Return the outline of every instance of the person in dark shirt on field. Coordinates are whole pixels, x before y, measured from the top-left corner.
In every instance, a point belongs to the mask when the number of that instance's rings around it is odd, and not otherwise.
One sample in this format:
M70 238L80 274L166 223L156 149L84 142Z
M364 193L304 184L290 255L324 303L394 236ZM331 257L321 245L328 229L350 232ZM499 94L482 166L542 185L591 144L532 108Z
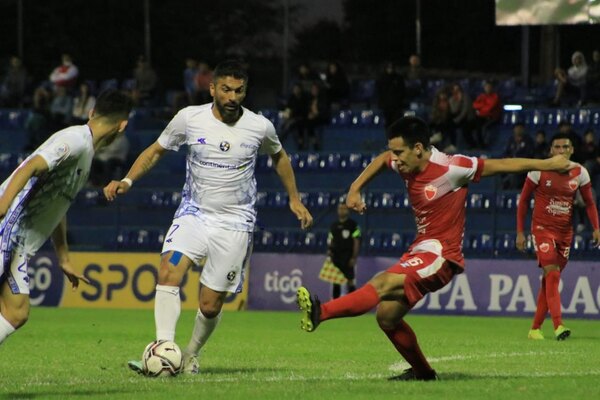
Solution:
M332 223L328 236L328 255L335 266L343 273L347 280L347 292L349 293L355 290L355 266L360 247L361 232L357 222L349 218L349 209L344 203L340 203L337 210L338 216L338 220ZM341 285L337 284L332 284L332 298L338 298L341 293Z

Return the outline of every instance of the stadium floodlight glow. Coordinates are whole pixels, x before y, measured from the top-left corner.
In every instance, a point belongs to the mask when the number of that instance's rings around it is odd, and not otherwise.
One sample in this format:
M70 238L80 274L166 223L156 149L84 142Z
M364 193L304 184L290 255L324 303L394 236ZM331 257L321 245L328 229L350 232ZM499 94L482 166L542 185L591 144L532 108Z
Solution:
M518 104L507 104L503 106L503 109L506 111L519 111L523 109L522 105Z

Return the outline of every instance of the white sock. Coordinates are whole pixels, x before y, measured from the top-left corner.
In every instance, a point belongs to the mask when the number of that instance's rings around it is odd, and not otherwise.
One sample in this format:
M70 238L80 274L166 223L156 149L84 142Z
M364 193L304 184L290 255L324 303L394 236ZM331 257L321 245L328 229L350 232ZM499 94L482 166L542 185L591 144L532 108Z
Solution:
M204 316L200 310L198 310L195 320L192 336L184 353L197 355L199 351L204 345L206 343L221 319L222 313L221 311L215 318L209 319Z
M0 313L0 344L10 335L16 330Z
M176 326L181 310L181 303L179 293L180 289L176 286L157 285L156 284L155 305L155 315L156 337L157 340L167 340L174 341Z

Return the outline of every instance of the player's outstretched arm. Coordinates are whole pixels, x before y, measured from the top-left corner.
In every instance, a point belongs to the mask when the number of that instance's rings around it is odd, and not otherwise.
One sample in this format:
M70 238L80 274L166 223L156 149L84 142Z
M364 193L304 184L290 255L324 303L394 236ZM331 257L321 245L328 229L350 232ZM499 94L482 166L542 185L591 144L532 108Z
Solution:
M575 164L562 155L557 155L551 158L543 159L515 158L489 159L485 160L483 168L482 176L488 176L500 173L519 173L531 171L565 171L571 169Z
M38 176L47 171L49 168L47 163L43 157L36 155L30 159L25 163L17 168L0 198L0 219L3 218L11 204L17 195L25 186L29 179L34 176Z
M302 229L306 229L311 227L313 222L313 218L300 199L296 184L295 177L291 163L287 154L283 148L279 152L271 155L271 156L275 170L280 178L289 196L289 205L291 210L296 216L300 222Z
M389 151L386 151L377 156L365 169L351 185L346 198L346 205L351 209L362 215L366 210L366 205L362 199L361 190L382 170L386 167L390 157Z
M69 255L68 243L66 238L67 234L67 228L66 217L64 217L54 230L51 236L59 264L64 274L71 283L73 291L77 289L79 285L79 281L81 280L88 284L90 283L88 279L81 274L76 272L71 263Z
M536 186L529 178L527 178L524 185L521 193L519 199L517 206L517 225L516 246L519 251L525 251L526 239L524 233L524 227L527 214L528 210L528 206L529 200Z
M112 201L116 198L118 194L124 194L128 192L132 185L132 183L143 176L154 167L154 166L167 151L167 150L157 142L155 142L144 150L137 158L124 179L120 181L111 181L103 190L105 196L108 201Z

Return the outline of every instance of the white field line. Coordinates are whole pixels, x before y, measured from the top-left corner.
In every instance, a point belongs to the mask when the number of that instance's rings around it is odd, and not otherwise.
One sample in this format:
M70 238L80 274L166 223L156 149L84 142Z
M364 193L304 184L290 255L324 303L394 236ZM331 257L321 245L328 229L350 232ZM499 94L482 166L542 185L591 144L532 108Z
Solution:
M460 354L447 356L427 358L429 362L432 363L455 361L477 360L482 359L512 358L523 357L536 357L552 355L565 355L570 353L563 351L531 351L527 352L496 352L484 354ZM401 371L409 367L407 363L403 361L392 364L389 368L390 371L394 371L396 372Z

